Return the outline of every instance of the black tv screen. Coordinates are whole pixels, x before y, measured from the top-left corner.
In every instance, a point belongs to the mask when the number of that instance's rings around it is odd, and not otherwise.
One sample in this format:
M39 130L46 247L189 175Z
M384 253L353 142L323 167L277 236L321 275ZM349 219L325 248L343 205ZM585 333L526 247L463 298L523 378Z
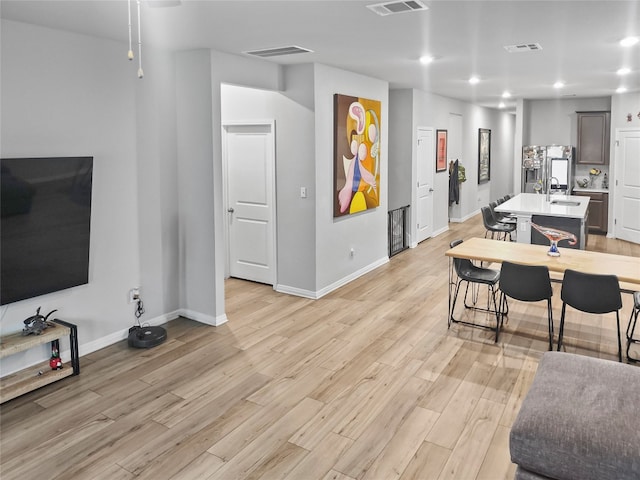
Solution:
M49 158L14 158L0 159L1 174L0 259L0 304L6 304L88 283L92 179L93 157L53 157Z

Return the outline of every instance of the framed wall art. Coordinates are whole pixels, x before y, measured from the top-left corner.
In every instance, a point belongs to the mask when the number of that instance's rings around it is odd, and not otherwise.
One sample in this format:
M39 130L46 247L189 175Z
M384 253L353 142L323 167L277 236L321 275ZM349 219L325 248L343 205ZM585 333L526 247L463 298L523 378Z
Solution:
M478 136L478 184L487 183L490 179L490 172L491 138L491 130L480 128Z
M381 102L364 98L334 94L334 217L338 217L361 212L378 207L380 202L380 140Z
M439 172L447 170L447 130L438 129L436 132L436 172Z

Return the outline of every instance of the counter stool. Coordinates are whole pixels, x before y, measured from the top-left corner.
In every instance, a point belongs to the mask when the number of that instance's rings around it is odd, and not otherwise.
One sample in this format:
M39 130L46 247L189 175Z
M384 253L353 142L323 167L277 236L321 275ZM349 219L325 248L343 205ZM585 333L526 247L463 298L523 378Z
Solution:
M640 358L630 356L629 353L631 343L640 343L640 338L634 336L638 318L640 311L640 292L636 291L633 294L634 305L629 319L629 323L627 327L626 335L627 341L626 355L629 361L634 362L639 362Z
M490 202L489 205L491 212L496 220L501 223L512 224L517 224L517 218L512 216L508 214L505 214L501 212L498 212L494 209L498 206L498 202Z
M512 239L510 234L516 230L516 224L499 223L494 217L489 206L483 206L481 209L483 219L483 223L486 230L485 239L490 234L492 240L497 233L497 240L507 240L507 235L510 242Z

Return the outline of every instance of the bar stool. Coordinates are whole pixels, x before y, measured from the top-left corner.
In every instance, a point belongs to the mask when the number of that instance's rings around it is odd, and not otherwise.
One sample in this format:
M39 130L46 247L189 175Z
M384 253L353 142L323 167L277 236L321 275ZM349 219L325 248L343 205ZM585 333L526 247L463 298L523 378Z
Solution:
M501 223L512 224L517 224L517 219L509 214L505 214L501 212L498 212L494 209L498 206L498 202L492 202L488 203L495 220Z
M626 336L627 340L626 355L629 361L634 362L639 362L640 358L630 356L629 353L631 343L640 343L640 338L634 338L635 330L637 323L638 318L640 311L640 292L636 291L633 294L634 305L629 319L629 323L627 327Z
M492 240L497 233L497 240L507 240L507 234L511 242L511 233L515 231L517 225L513 224L507 224L498 222L493 216L489 206L483 206L481 209L483 219L483 223L486 230L485 235L485 239L490 233Z

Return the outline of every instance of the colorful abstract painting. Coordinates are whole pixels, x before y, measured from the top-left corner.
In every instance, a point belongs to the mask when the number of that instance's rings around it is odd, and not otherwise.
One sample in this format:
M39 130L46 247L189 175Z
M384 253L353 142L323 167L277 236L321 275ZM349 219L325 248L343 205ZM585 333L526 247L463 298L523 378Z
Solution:
M334 98L334 218L364 211L380 206L380 139L381 101L336 94Z

